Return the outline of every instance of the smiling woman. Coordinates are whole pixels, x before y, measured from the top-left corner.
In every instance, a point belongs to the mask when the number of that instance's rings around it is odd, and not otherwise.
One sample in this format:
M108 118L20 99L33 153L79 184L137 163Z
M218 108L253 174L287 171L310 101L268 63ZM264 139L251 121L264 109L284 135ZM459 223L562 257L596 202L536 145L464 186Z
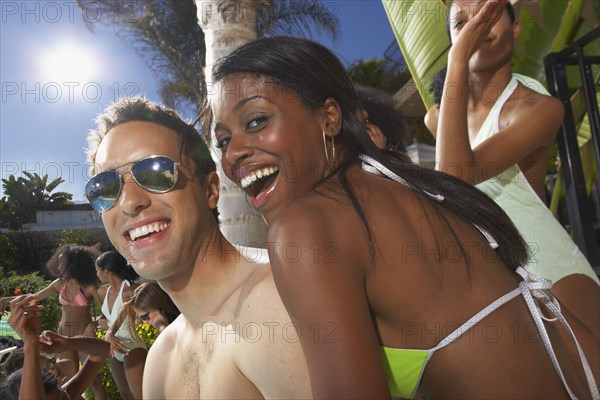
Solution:
M98 58L94 56L93 52L77 42L61 42L41 53L39 57L39 63L41 74L44 80L61 83L66 82L78 82L76 83L88 82L95 76L98 70Z

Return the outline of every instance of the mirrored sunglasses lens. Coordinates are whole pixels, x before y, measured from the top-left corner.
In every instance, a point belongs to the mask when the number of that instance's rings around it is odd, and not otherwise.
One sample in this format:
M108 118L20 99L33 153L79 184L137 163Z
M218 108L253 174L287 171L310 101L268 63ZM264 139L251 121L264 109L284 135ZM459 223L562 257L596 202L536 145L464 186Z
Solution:
M163 193L173 188L177 180L174 161L167 157L161 156L159 157L154 157L139 161L133 165L131 172L137 182L145 189L151 192Z
M116 171L106 171L98 174L88 181L85 190L85 194L89 202L94 209L99 212L105 211L111 208L115 202L118 195L119 195L121 183L119 175Z

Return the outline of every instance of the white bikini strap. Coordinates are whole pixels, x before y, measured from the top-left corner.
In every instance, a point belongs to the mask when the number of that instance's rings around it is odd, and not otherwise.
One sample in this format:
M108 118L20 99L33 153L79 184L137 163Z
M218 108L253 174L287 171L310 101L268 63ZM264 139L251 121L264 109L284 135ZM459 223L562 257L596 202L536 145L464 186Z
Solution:
M535 322L545 347L553 365L571 399L578 399L571 390L567 383L552 346L549 336L542 320L553 321L559 320L566 329L575 343L577 348L586 377L587 383L593 399L599 399L600 395L592 372L588 362L578 341L572 329L564 317L561 313L559 304L555 297L547 290L551 288L552 282L540 276L531 273L520 267L515 271L525 279L519 283L519 287ZM556 317L552 319L544 318L540 310L539 305L536 300L544 304L549 311Z
M362 167L365 171L379 175L384 175L389 178L406 187L410 188L414 190L414 187L405 180L399 176L379 162L371 157L362 154L358 156L363 162ZM433 194L423 189L423 191L426 195L432 199L440 203L444 201L444 196L439 194Z
M515 288L515 289L499 298L490 304L472 317L458 328L451 333L433 348L430 351L436 351L448 345L468 331L479 322L498 308L519 295L521 292L519 288Z
M126 284L129 288L130 284L129 281L125 279L123 279L118 295L118 298L122 298L122 293L125 286Z
M415 188L405 180L376 160L366 155L362 154L358 158L363 161L362 163L362 169L370 173L378 175L383 175L406 187L413 189ZM491 248L496 249L500 246L491 234L476 224L474 224L475 228L486 238ZM444 196L439 194L434 194L424 190L422 191L430 198L440 203L445 200Z

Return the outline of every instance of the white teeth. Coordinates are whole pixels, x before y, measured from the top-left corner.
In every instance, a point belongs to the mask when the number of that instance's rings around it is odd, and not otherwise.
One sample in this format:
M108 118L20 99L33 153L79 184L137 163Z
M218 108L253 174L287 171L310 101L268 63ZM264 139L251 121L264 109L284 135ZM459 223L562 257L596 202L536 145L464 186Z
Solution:
M169 225L166 223L159 223L155 222L150 224L133 229L128 232L132 241L142 236L148 235L149 233L158 232L163 230Z
M256 181L258 179L266 177L273 174L279 170L278 166L273 166L269 167L266 167L260 170L255 171L251 173L245 177L241 179L240 183L242 188L246 188Z

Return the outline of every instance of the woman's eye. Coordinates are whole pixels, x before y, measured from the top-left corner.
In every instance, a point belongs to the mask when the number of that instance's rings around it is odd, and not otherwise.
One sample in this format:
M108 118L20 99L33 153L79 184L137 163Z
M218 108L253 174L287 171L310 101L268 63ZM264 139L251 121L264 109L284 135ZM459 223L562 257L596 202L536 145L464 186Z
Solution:
M454 28L456 29L460 29L466 22L465 20L457 20L455 23Z
M217 141L216 147L220 149L222 149L228 145L231 139L229 138L231 137L226 137Z
M260 116L252 119L247 123L246 128L250 130L255 130L264 124L268 119L268 118L264 116Z

